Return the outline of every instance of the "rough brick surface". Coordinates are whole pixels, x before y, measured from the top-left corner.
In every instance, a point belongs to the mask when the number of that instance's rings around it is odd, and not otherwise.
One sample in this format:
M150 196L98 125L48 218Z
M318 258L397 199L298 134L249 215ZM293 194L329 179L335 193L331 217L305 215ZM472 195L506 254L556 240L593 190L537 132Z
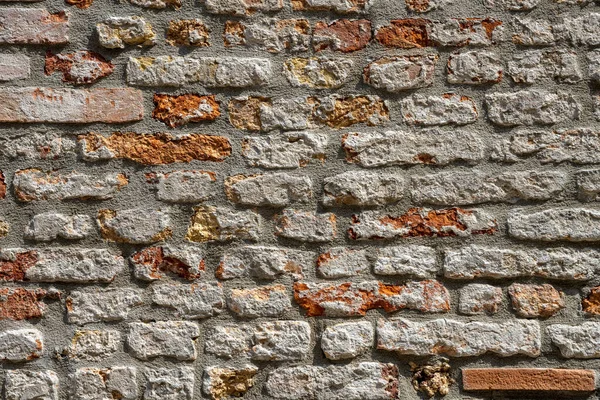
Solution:
M250 400L415 400L426 396L446 399L564 397L599 400L592 371L600 370L600 87L600 0L14 0L0 0L0 396L1 400L185 400L243 398Z

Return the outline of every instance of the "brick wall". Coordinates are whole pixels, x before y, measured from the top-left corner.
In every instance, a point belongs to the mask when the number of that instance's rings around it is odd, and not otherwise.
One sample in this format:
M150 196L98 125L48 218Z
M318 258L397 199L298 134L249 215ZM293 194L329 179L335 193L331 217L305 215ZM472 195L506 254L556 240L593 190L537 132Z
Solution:
M597 400L595 371L600 367L600 7L591 0L193 0L0 0L0 383L2 400L191 400L211 398L351 400L414 399L445 395L449 399L528 398L540 395L553 399L566 394Z

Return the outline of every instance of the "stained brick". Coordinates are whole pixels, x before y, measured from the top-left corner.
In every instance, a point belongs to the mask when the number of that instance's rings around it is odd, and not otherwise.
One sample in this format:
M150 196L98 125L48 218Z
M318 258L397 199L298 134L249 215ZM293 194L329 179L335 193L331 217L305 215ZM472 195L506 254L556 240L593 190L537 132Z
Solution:
M324 316L335 317L365 315L368 310L381 308L388 312L397 311L403 309L412 309L424 312L448 312L450 308L450 300L449 293L445 287L437 281L429 280L430 281L410 282L405 285L390 285L375 281L370 282L333 284L326 283L322 284L299 282L294 283L294 298L299 305L306 310L306 316Z
M122 49L127 45L152 46L156 43L155 34L151 26L144 18L137 16L129 16L127 17L110 17L100 22L96 25L99 41L101 46L106 48L113 49L117 48Z
M220 279L228 279L248 277L256 277L261 279L272 280L282 275L290 275L295 279L302 279L304 270L308 268L313 264L313 255L309 252L275 247L257 246L246 246L225 251L220 263L216 271L216 276Z
M192 281L201 277L205 269L205 262L201 250L193 246L183 245L165 245L161 246L148 247L131 255L130 262L134 269L134 276L138 279L149 281L157 280L165 277L165 273L171 273L184 279Z
M264 19L256 21L226 21L223 34L223 39L225 47L243 46L252 49L262 50L274 53L278 53L286 51L293 52L299 52L308 50L311 42L311 32L310 23L305 19Z
M203 96L196 94L173 95L163 94L155 94L153 99L155 106L152 117L172 128L184 125L190 122L212 121L220 117L219 102L215 100L214 95Z
M142 93L138 90L126 88L98 89L76 89L27 87L23 88L5 88L0 88L0 102L4 105L0 110L0 122L45 123L66 123L70 124L99 122L108 123L120 123L138 121L142 119L144 114Z
M148 244L166 240L172 236L172 229L169 213L159 210L135 209L120 210L100 209L97 215L97 223L103 238L108 241L120 243L143 244Z
M228 308L239 317L247 318L268 317L275 317L280 316L291 307L290 296L285 285L273 285L269 286L261 286L256 288L244 289L232 289L228 295L227 304Z
M194 213L187 231L186 240L193 242L228 241L237 239L257 241L258 239L261 223L261 216L251 211L236 211L226 208L207 206L194 207Z
M55 72L62 72L62 81L77 84L85 84L92 83L113 73L114 65L99 54L94 52L81 50L73 53L55 54L49 51L46 54L44 70L46 75L51 75Z
M422 88L433 85L435 66L439 56L433 55L420 55L388 57L382 57L367 65L363 72L363 77L365 82L377 89L381 89L391 92L397 92L405 90Z
M221 367L213 366L204 368L203 383L203 391L213 399L217 399L238 396L243 396L248 390L254 386L255 382L255 376L258 371L257 367L250 365L245 365L240 368L232 367Z
M187 162L194 160L209 161L221 161L231 154L231 146L227 138L220 136L212 136L197 134L187 134L175 136L166 133L150 134L141 134L130 132L115 132L109 136L105 136L95 133L78 136L82 157L87 161L98 161L114 159L124 159L147 165L156 165Z
M65 44L69 42L68 32L69 28L68 15L63 11L55 13L50 13L44 9L36 8L3 8L0 12L0 25L3 28L0 33L0 43L9 44L35 44L54 45Z
M314 212L289 209L284 209L280 215L276 217L276 228L275 233L280 237L299 241L312 243L329 242L335 239L337 235L336 220L336 215L331 213L323 214L319 214Z
M365 48L371 40L371 22L365 19L357 20L340 19L328 23L320 21L315 24L312 41L315 51L320 51L328 49L345 53L352 52Z
M404 214L395 216L374 211L366 211L352 217L352 224L348 230L349 237L354 240L369 240L432 236L436 237L455 236L466 236L482 234L493 234L497 229L497 222L493 216L482 210L467 210L455 208L435 210L419 208L411 208Z
M22 362L34 360L42 356L44 349L44 338L40 330L25 328L23 329L5 330L0 333L0 361Z
M167 42L168 43L173 46L186 46L203 47L210 46L209 37L210 29L199 19L188 19L184 20L170 20L166 34Z
M0 320L6 319L17 320L40 318L44 316L46 308L45 304L42 300L46 297L47 293L44 289L7 288L0 288Z

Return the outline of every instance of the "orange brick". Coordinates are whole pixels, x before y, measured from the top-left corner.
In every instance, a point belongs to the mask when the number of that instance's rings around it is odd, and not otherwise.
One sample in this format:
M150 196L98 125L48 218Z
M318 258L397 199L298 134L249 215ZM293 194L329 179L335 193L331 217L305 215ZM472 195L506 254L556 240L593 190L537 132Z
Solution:
M595 390L595 374L593 370L582 370L531 368L491 368L487 369L462 369L463 387L464 391L515 391L538 392L590 392Z

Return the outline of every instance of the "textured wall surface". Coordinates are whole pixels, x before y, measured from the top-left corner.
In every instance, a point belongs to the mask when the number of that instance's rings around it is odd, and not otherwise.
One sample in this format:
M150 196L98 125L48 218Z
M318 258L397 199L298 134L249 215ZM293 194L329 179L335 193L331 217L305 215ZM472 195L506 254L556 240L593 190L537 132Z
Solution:
M185 400L239 396L249 399L414 399L445 395L449 399L558 397L563 394L598 400L594 371L600 367L600 87L600 10L596 1L574 0L70 0L0 2L0 383L4 400L112 399Z

